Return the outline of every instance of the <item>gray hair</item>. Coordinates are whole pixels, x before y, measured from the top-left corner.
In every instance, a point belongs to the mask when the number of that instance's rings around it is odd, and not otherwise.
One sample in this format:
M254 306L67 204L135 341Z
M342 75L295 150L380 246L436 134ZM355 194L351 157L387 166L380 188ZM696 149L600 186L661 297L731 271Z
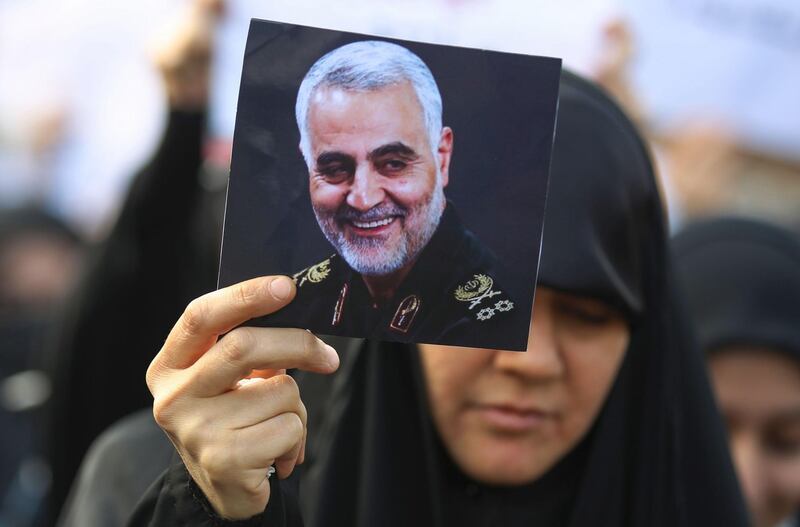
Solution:
M300 148L307 165L312 167L311 149L307 121L311 97L319 87L337 87L347 91L371 91L409 81L423 110L423 116L433 154L437 153L442 127L442 102L440 92L431 72L419 57L404 47L383 41L362 41L345 45L331 51L319 59L310 69L304 78L298 91L295 112L300 135Z

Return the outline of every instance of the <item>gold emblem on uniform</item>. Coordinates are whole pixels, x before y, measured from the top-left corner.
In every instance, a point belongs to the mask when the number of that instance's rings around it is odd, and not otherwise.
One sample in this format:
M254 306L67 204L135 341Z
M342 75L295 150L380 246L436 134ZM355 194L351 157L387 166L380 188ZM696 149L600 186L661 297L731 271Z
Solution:
M455 300L466 302L470 302L469 308L470 310L479 305L484 299L493 297L502 293L501 291L495 291L492 289L494 284L493 279L487 275L483 274L475 274L471 280L464 284L457 287L454 293Z
M410 328L415 316L417 313L421 305L421 299L416 295L409 295L401 301L390 324L390 328L398 332L406 333Z
M326 260L315 265L300 271L292 276L298 287L300 287L307 281L313 283L319 283L330 275L330 259L326 259Z

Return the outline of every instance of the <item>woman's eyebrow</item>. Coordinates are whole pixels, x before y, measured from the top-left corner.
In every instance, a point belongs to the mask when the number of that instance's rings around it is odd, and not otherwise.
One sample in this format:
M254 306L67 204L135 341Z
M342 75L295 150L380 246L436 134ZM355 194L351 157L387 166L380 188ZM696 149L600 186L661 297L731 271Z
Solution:
M774 424L788 425L793 424L800 423L800 408L785 409L787 410L778 411L774 413L769 416L769 420Z
M394 154L395 155L399 155L406 158L415 159L419 157L419 155L414 149L399 141L397 141L377 147L368 154L367 158L371 161L382 156Z

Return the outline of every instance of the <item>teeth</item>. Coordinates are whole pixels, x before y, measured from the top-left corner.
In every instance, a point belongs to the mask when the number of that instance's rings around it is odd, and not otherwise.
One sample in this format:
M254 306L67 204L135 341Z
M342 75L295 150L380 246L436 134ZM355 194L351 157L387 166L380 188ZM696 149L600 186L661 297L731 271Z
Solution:
M390 217L382 220L378 220L369 222L360 222L352 219L352 224L359 228L364 229L370 229L379 227L387 225L391 223L394 218Z

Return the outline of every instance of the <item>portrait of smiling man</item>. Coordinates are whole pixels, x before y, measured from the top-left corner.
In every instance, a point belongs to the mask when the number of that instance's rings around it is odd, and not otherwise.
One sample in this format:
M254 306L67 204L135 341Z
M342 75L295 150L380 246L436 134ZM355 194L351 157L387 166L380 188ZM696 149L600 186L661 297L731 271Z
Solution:
M299 149L308 169L308 187L312 208L322 232L336 253L293 274L299 297L276 316L286 321L304 319L315 332L407 342L458 342L472 334L500 326L523 327L529 318L529 306L520 306L495 279L496 257L461 223L454 206L445 196L454 148L454 131L442 124L442 98L431 71L419 57L400 45L381 41L363 41L344 45L324 55L307 71L298 91L295 111L300 137Z

